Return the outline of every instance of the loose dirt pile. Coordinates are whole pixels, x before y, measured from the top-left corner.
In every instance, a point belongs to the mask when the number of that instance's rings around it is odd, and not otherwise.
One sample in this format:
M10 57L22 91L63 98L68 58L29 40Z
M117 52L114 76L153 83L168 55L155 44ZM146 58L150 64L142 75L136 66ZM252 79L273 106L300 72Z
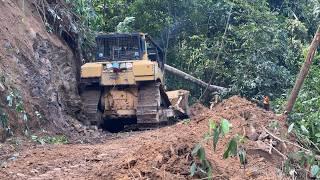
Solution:
M219 104L211 110L199 105L195 105L192 109L193 116L190 121L184 121L172 126L150 131L126 133L121 133L108 137L102 144L82 145L61 145L57 146L51 145L33 147L20 153L4 163L0 172L0 179L6 179L17 178L24 179L28 178L39 179L149 179L191 179L189 170L192 163L196 158L191 156L191 152L198 143L203 140L204 136L209 129L209 119L218 122L223 118L229 120L232 124L231 132L219 141L216 152L213 151L212 142L202 143L206 151L206 157L212 163L214 179L277 179L284 178L281 169L281 165L283 161L282 156L277 153L273 150L268 154L271 137L265 133L264 128L280 137L284 136L280 132L286 132L283 123L278 121L278 117L272 113L259 108L247 100L237 97L233 97ZM223 159L222 156L228 141L237 134L251 137L243 144L247 152L248 162L245 169L242 168L237 157L227 159ZM281 148L281 144L273 143L273 146L285 153ZM253 127L256 131L256 137L250 132ZM195 178L201 177L196 174Z
M173 127L166 128L155 134L154 141L144 142L137 152L131 155L128 155L121 165L112 169L105 178L110 177L110 173L114 179L123 178L143 178L180 179L191 178L189 169L194 159L190 153L194 148L204 137L205 133L209 131L209 119L218 122L223 118L231 122L233 127L229 135L219 141L216 152L213 153L212 142L205 144L206 154L209 161L212 162L213 174L217 179L235 179L252 178L271 179L282 178L281 169L282 157L278 154L272 151L268 154L268 146L270 138L265 133L264 128L272 128L276 134L281 136L280 132L284 132L284 124L278 121L276 116L272 113L259 108L247 100L237 97L233 97L220 104L212 110L206 108L199 104L193 106L192 112L193 116L191 122L178 124ZM244 145L248 154L248 163L245 171L240 166L238 158L222 159L223 154L230 139L238 134L248 137ZM255 135L251 132L252 127L256 130Z

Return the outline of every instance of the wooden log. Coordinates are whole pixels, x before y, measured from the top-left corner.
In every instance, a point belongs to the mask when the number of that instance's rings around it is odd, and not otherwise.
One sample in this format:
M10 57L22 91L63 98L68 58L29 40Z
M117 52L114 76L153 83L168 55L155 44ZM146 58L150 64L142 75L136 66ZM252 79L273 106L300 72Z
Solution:
M286 110L284 114L286 115L292 111L294 105L300 90L312 64L312 61L316 52L318 45L319 47L320 39L320 26L319 26L317 31L309 48L309 49L305 62L301 68L300 72L297 78L294 86L291 93L287 103Z
M209 85L203 81L192 76L184 72L166 64L165 65L165 71L179 77L189 81L200 86L204 88L207 88L208 86L208 90L212 92L218 91L219 92L226 91L229 89L219 86L213 85Z

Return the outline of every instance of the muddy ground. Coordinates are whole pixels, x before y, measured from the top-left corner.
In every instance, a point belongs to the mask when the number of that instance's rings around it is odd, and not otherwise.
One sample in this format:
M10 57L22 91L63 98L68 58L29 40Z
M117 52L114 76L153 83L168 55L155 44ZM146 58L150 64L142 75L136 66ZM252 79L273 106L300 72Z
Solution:
M205 133L208 132L210 119L219 123L222 118L229 120L232 124L231 132L219 141L215 153L213 150L211 141L202 143L206 151L207 159L211 162L213 169L213 179L281 179L285 178L282 169L283 158L279 154L274 151L268 152L268 144L270 137L258 137L263 135L263 128L266 128L280 136L285 132L283 123L277 120L277 116L271 112L259 108L247 100L237 97L233 97L224 101L211 110L199 105L193 106L192 111L193 116L190 121L183 121L171 126L153 130L140 132L126 132L104 136L103 143L83 144L51 145L34 145L22 148L20 152L13 152L9 158L2 162L2 167L0 170L0 178L3 179L191 179L204 177L200 174L197 174L192 178L189 170L192 163L198 160L190 154L197 143L203 140ZM241 166L237 157L226 159L221 158L229 140L237 134L248 137L243 145L247 152L248 162L245 169ZM253 126L256 130L257 138L252 138L250 133ZM285 149L281 149L281 144L275 145L275 147L286 154ZM277 127L271 126L277 122ZM266 146L261 146L264 142Z

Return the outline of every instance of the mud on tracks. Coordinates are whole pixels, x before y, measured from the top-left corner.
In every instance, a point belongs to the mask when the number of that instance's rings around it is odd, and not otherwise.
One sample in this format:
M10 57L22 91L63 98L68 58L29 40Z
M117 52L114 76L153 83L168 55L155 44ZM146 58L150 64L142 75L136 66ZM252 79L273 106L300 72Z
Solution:
M38 179L191 179L189 171L191 165L194 159L191 155L191 152L197 143L201 141L208 130L208 122L210 119L218 122L223 118L228 119L232 124L232 128L230 133L218 143L216 152L213 151L211 142L205 143L204 146L207 158L211 163L213 168L214 179L276 179L283 178L281 171L282 158L275 152L269 153L259 146L258 142L263 140L251 139L245 140L245 146L247 150L248 162L246 170L241 167L237 158L222 159L222 156L228 142L234 135L246 133L245 136L248 136L251 128L254 127L259 137L262 134L265 127L270 129L270 125L277 123L278 131L274 131L275 133L280 132L284 125L278 121L278 117L272 113L259 108L247 100L237 97L233 97L219 104L211 110L199 105L193 106L192 111L193 116L190 121L185 121L169 127L149 131L130 133L121 133L112 138L105 139L104 143L96 144L85 144L63 145L55 146L51 145L36 147L22 151L17 159L8 162L0 171L0 179L10 179L14 178L25 179L29 178Z

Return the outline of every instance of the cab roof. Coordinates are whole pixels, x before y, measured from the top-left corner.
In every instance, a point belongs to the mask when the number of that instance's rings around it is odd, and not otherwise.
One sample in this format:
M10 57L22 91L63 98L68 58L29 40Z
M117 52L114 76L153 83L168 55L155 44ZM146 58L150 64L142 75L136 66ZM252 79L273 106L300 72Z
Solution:
M135 32L133 33L100 33L95 37L98 38L103 38L118 37L122 37L135 36L139 36L148 35L145 33Z

